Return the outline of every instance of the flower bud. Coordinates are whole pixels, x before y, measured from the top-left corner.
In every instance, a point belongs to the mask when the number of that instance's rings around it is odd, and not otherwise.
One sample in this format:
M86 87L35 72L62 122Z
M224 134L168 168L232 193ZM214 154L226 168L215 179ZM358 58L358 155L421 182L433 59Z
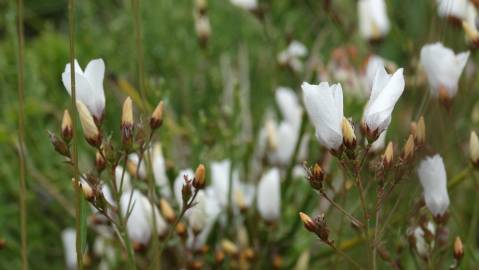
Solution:
M382 157L382 160L384 168L389 168L392 164L394 156L394 150L393 143L391 142L389 142L384 153Z
M161 200L160 198L160 210L162 215L166 220L168 222L171 224L173 224L176 220L176 215L174 211L171 206L166 199L162 198Z
M355 148L356 144L356 138L353 127L352 127L351 123L347 119L343 117L341 125L343 136L343 142L346 147L350 149L351 149Z
M207 45L209 38L211 34L211 27L208 15L204 14L198 14L195 19L195 27L198 38L201 46L205 47Z
M470 139L469 146L470 157L472 162L475 166L479 167L479 140L476 133L473 130L470 135Z
M479 47L479 33L475 25L473 25L470 23L466 21L462 21L462 26L466 35L467 40L474 46L477 47Z
M122 116L121 123L121 128L122 142L124 146L131 146L133 137L133 114L132 101L130 97L127 97L123 104Z
M231 242L230 240L224 239L221 242L221 246L224 252L229 255L233 255L237 254L239 250L235 243Z
M305 168L307 172L307 179L312 188L316 190L322 190L323 188L323 182L325 173L324 172L321 167L321 166L317 163L316 162L312 168Z
M67 143L71 141L73 134L72 124L72 120L68 111L69 110L65 110L64 113L61 125L61 133L63 140Z
M77 188L81 188L81 190L86 200L91 201L94 197L94 192L92 188L88 182L83 179L81 179L77 184L77 182L73 177L72 179L72 184Z
M104 170L106 166L106 161L102 154L101 154L100 150L97 150L96 154L95 165L96 168L98 172L100 172Z
M189 200L190 199L192 195L191 187L191 183L192 182L188 181L183 185L182 189L182 193L183 207L184 207L188 204Z
M81 101L77 101L77 109L79 114L80 120L84 135L88 143L94 147L99 147L101 144L102 140L101 133L100 133L98 128L95 123L93 117L87 107Z
M55 134L49 131L48 132L50 139L51 142L54 147L55 151L64 156L69 158L70 156L70 152L68 147L66 143L58 138Z
M215 252L215 263L218 265L222 264L224 260L225 256L224 252L221 250L219 250Z
M154 130L158 128L161 127L161 126L163 122L163 116L164 104L161 100L153 112L150 118L150 127L153 131Z
M454 244L454 249L453 254L455 259L459 261L461 260L464 255L464 251L463 244L459 236L458 235L455 239Z
M176 225L175 230L177 234L181 239L185 239L187 235L187 228L185 224L185 223L180 222Z
M402 158L404 161L408 161L409 160L413 157L415 149L414 138L415 137L411 134L410 134L406 143L404 147L403 152Z
M303 223L304 227L309 231L315 233L317 228L315 222L306 214L302 212L299 213L300 218Z
M425 117L421 116L418 121L415 136L415 142L417 146L421 146L425 143L426 139L426 128L424 118Z
M195 173L195 177L193 181L193 188L194 186L196 190L204 188L205 184L205 168L203 164L200 164L197 168Z

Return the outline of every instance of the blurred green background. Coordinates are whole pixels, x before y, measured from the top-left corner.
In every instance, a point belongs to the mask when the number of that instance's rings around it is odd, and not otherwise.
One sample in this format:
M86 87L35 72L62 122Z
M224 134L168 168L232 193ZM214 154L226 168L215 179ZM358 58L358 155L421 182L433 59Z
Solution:
M374 52L406 68L406 81L417 72L418 52L424 43L440 40L457 51L467 49L461 29L450 26L436 16L434 1L398 0L387 1L392 30L382 43L371 45L361 39L357 32L356 0L332 0L330 9L325 8L328 1L308 0L278 0L260 1L264 15L260 17L234 6L227 0L211 0L207 2L212 33L206 48L200 47L195 33L192 0L146 0L141 2L142 45L144 50L147 101L152 108L160 99L166 102L168 123L161 132L165 155L174 170L228 157L246 164L254 147L254 139L263 121L266 108L275 108L274 91L277 86L288 86L298 91L304 77L280 68L276 61L277 53L286 48L290 39L299 40L311 50L316 40L320 40L318 54L323 62L327 63L334 48L347 45L355 45L361 59ZM25 0L25 30L26 134L28 185L28 231L29 253L32 269L64 269L63 250L60 238L61 229L72 225L73 192L70 183L71 174L48 140L47 130L58 132L63 110L69 106L69 97L61 82L61 74L68 59L68 34L67 1L51 0ZM134 89L138 88L136 64L137 57L131 3L125 0L104 0L100 1L76 1L76 57L83 68L92 58L103 58L106 64L105 93L107 99L104 129L113 131L112 136L118 139L121 104L125 96L126 82ZM0 237L7 241L6 249L0 251L0 269L19 269L18 164L15 146L17 131L17 62L16 11L14 1L0 1L0 148ZM477 99L476 80L474 76L463 84L450 116L454 121L444 121L444 114L436 114L439 109L433 104L427 107L428 137L433 147L445 156L448 173L452 176L467 165L464 146L471 128L470 114ZM250 86L250 106L253 122L253 135L245 140L237 137L241 129L239 113L239 92L235 90L235 98L229 111L223 108L223 61L229 62L234 70L239 70L241 59L246 59ZM408 132L408 124L418 111L426 87L409 84L397 108L388 138L403 144ZM451 193L454 216L451 231L458 231L472 216L475 192L470 181ZM346 97L345 113L359 122L364 102ZM80 168L91 165L92 150L80 139ZM316 160L320 154L317 142L311 142L310 160ZM291 260L307 245L302 241L291 247ZM414 176L405 185L419 195L419 187ZM292 202L284 211L294 219L298 210ZM390 233L398 238L405 233L404 226L399 226ZM474 239L466 239L473 253L477 252ZM405 202L398 209L407 210L411 203ZM305 185L297 187L304 192L312 192ZM307 239L302 229L298 234Z

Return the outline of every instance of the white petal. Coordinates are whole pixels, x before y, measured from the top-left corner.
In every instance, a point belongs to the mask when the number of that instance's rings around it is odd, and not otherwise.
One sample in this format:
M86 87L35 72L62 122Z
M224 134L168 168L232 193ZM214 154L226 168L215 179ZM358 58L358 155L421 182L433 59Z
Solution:
M67 269L76 269L77 260L76 259L76 234L75 229L71 228L69 228L62 231L62 240L64 248L65 264L66 262Z
M280 215L281 200L280 179L280 174L278 168L273 168L266 172L262 177L258 185L257 196L257 207L259 212L263 219L270 221L274 221L278 219Z
M153 173L155 180L156 185L160 188L160 192L163 197L171 198L171 190L167 174L166 173L166 169L165 160L162 152L161 145L162 144L158 143L154 145L153 150Z
M447 209L449 205L449 198L447 188L447 178L445 169L444 164L442 159L439 155L435 155L435 156L424 159L420 164L418 170L418 176L424 191L424 196L426 205L433 215L442 215Z
M287 120L290 123L294 125L298 125L301 119L302 109L297 97L295 93L292 89L284 87L279 87L276 91L275 95L276 101L282 114L283 118Z
M94 100L92 105L93 109L93 114L99 118L103 113L105 105L105 98L103 84L105 69L105 65L103 59L94 59L88 63L85 69L85 76L89 82L92 88L93 100Z

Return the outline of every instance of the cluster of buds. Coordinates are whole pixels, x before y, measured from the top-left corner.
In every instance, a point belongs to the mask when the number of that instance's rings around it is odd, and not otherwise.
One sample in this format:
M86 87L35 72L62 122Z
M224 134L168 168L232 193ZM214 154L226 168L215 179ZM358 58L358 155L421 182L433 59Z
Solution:
M323 183L325 174L321 167L318 163L316 163L311 167L308 168L306 162L303 165L305 170L307 174L307 179L312 188L318 191L322 191L323 189Z
M329 238L329 231L325 218L324 214L321 214L314 219L313 219L306 214L300 211L299 216L303 223L305 228L309 231L316 234L322 241L329 245L331 245L335 242L331 240Z
M205 47L206 46L208 41L211 34L211 27L209 19L207 12L207 0L195 0L195 8L194 13L195 25L195 29L201 46Z

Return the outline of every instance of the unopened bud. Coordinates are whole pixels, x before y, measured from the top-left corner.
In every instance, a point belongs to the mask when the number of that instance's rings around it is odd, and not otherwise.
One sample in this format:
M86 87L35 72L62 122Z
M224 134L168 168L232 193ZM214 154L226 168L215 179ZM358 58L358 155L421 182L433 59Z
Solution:
M454 249L453 254L455 259L459 261L460 260L461 260L464 255L464 251L463 244L459 236L458 235L455 239L454 244Z
M318 163L315 163L312 168L304 168L307 172L307 179L311 187L316 190L322 190L323 188L324 172L321 167Z
M100 172L104 170L106 166L106 161L104 157L100 151L101 150L97 150L96 154L95 165L96 168L98 172Z
M225 253L221 250L217 250L215 253L215 263L218 265L222 264L224 260L225 256Z
M451 102L451 98L445 86L441 85L439 88L438 93L438 97L440 102L448 109L450 108Z
M122 115L121 124L121 128L122 142L124 146L129 146L132 144L133 134L133 114L132 101L130 97L127 97L123 104Z
M477 47L479 47L479 33L475 25L471 25L471 24L465 21L463 21L462 24L462 26L466 35L467 40L474 46Z
M4 239L0 239L0 250L4 249L6 245L6 240Z
M208 42L209 38L211 34L211 28L209 18L206 14L200 14L196 16L195 25L196 32L201 45L206 46Z
M166 220L168 222L171 224L173 224L174 223L176 219L176 215L174 211L171 206L166 199L162 198L161 200L160 198L160 210L162 215Z
M394 156L394 150L393 143L391 142L389 142L383 155L382 158L384 168L389 168L392 164Z
M92 188L88 182L83 179L81 179L77 184L77 182L73 177L72 179L72 184L77 187L75 188L80 188L86 200L90 201L91 200L94 198L94 192Z
M49 136L52 144L53 145L56 152L66 157L70 157L70 152L68 147L66 143L58 138L55 134L49 131L48 132Z
M150 128L153 130L158 128L161 127L161 126L163 122L163 116L164 104L161 100L153 112L150 119Z
M414 138L412 134L410 134L406 143L403 150L403 154L402 157L404 161L410 160L413 157L415 149Z
M255 257L255 253L253 249L249 247L247 248L242 252L243 258L245 258L247 260L253 260Z
M193 185L197 190L200 189L204 188L205 184L205 166L202 164L200 164L197 168L195 173L195 177L193 181Z
M221 242L221 246L224 252L229 255L236 255L238 252L238 247L232 241L225 239L224 238Z
M303 223L304 227L309 231L315 233L316 233L317 228L315 222L306 214L302 212L299 213L300 218Z
M63 116L61 126L61 132L63 140L68 143L69 142L71 141L73 134L72 124L72 120L68 111L69 110L65 110Z
M192 182L188 181L182 186L182 194L183 206L186 206L188 202L192 195L191 187L191 183Z
M343 117L341 126L343 135L343 142L346 147L350 149L351 149L355 148L356 144L356 138L353 127L352 127L351 123L347 119Z
M89 144L97 148L101 145L102 140L101 135L98 128L95 123L93 117L87 107L81 101L77 101L77 109L79 114L81 126L82 126L83 132L86 139Z
M193 270L200 270L204 268L204 264L201 260L195 259L191 261L188 264L188 269Z
M417 129L417 123L414 121L413 120L410 124L410 134L411 134L415 137L416 137Z
M185 239L187 235L187 227L186 227L185 223L180 222L176 225L175 230L177 234L180 238Z
M282 257L277 254L276 253L273 257L273 259L272 263L273 269L281 269L283 265L283 261Z
M425 143L426 139L426 128L424 118L425 117L421 116L417 124L417 127L415 135L415 142L417 146L421 146Z
M473 164L477 167L479 167L479 140L476 133L473 130L470 135L469 149L470 155L471 160Z

